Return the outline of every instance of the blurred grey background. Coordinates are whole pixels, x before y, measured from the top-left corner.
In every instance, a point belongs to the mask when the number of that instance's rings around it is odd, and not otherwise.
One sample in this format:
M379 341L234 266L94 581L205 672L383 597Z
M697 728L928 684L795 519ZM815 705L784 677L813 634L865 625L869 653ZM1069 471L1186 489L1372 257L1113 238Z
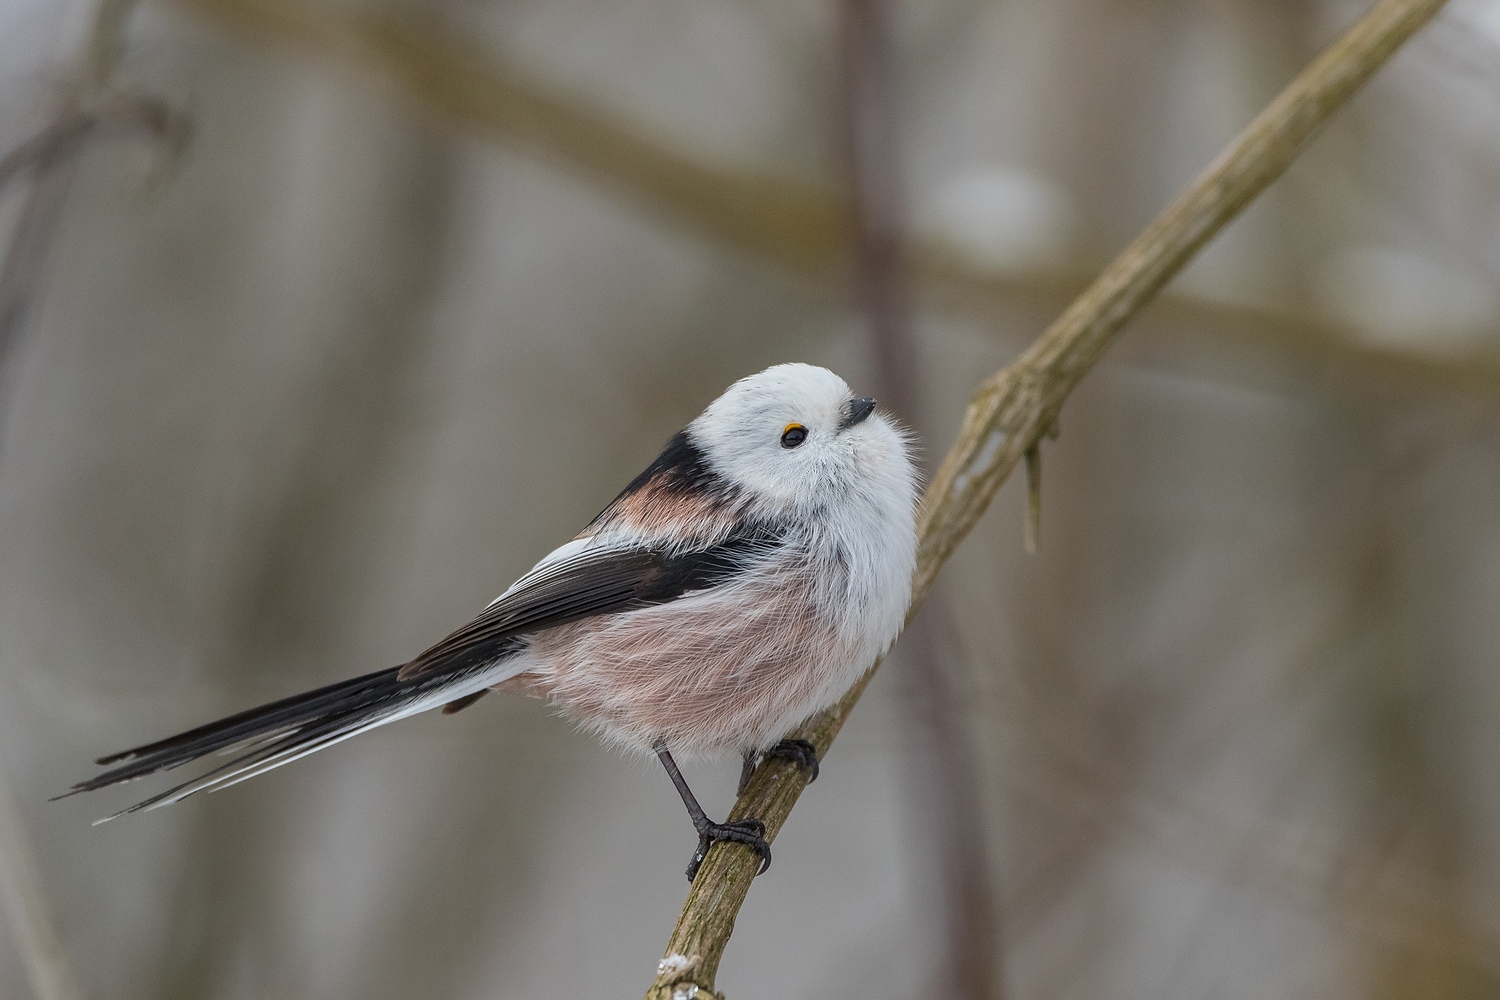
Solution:
M94 2L0 0L0 151L109 100L161 102L191 128L174 162L129 114L0 190L0 226L31 298L8 338L0 473L0 997L194 998L635 997L649 984L683 895L693 835L659 767L609 755L535 702L499 698L378 731L233 790L95 828L89 821L140 797L144 784L48 804L98 757L259 702L402 661L468 617L600 509L678 428L734 378L788 359L831 365L857 387L877 379L836 212L845 182L838 5L767 0L390 0L154 0L124 13L117 54L86 69ZM1168 291L1072 398L1047 453L1040 552L1021 549L1022 488L1013 482L944 573L922 665L897 649L794 814L740 919L718 983L729 998L1497 997L1500 984L1500 1L1456 0L1345 112L1308 156ZM890 69L912 284L912 354L900 392L935 464L978 381L1003 365L1363 5L1275 0L891 0ZM712 813L728 808L738 762L688 769ZM946 755L960 754L958 817L931 793ZM948 715L921 710L933 668L948 678Z

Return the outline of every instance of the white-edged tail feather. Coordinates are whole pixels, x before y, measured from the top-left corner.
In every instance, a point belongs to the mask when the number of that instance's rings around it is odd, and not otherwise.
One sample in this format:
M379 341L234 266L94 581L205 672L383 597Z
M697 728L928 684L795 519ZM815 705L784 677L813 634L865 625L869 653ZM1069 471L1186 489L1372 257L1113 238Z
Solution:
M272 770L380 726L427 711L479 693L525 670L525 661L517 649L503 658L459 669L450 674L401 680L395 667L233 715L179 735L101 759L100 763L123 763L109 771L74 786L64 796L126 782L210 756L238 755L205 773L94 822L94 826L127 814L167 806L204 791L217 791Z

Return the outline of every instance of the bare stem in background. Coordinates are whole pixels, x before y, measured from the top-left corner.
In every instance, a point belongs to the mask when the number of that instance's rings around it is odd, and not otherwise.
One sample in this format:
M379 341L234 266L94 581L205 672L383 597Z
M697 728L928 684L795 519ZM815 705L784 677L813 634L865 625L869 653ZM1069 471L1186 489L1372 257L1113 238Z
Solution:
M159 178L184 149L189 132L187 120L160 100L135 93L116 84L113 78L122 50L124 28L136 0L103 0L98 8L92 29L68 81L52 122L27 141L0 158L0 189L29 171L34 177L0 266L0 366L10 356L38 289L46 255L71 185L77 157L92 138L147 138L155 144L152 176Z
M58 123L5 159L4 166L12 174L25 166L36 165L39 173L27 195L0 268L0 362L8 356L34 296L45 255L70 186L77 142L58 143L57 139L47 140L48 133L68 135L89 109L96 96L104 92L118 62L125 22L134 6L133 0L101 0L89 35L66 87L55 117ZM38 164L39 154L51 152L51 156Z
M92 107L67 109L52 123L0 159L0 188L26 172L42 175L75 156L90 138L150 138L162 142L164 157L171 158L184 146L187 133L187 122L164 102L157 99L117 90L106 93Z
M134 97L112 88L112 78L120 57L125 24L134 6L133 0L101 0L52 125L0 160L0 186L28 169L35 174L0 267L0 376L10 357L36 291L49 244L65 203L79 149L94 134L169 133L179 122L161 103ZM37 1000L73 1000L81 995L44 893L33 850L5 782L0 775L0 902Z
M518 144L577 170L684 225L821 281L841 280L852 249L848 200L825 187L792 178L734 172L648 138L649 132L622 120L621 115L534 79L464 39L442 35L382 13L349 5L310 5L299 0L161 0L173 8L212 17L237 30L331 54L378 73L439 114L480 135ZM1229 305L1166 293L1158 297L1152 313L1200 336L1204 330L1222 330L1230 340L1267 346L1377 384L1468 394L1493 402L1500 399L1500 358L1482 353L1458 356L1434 355L1365 342L1348 326L1285 311ZM983 268L942 239L920 236L906 241L906 261L919 293L941 308L985 316L999 303L1020 304L1055 314L1088 284L1076 275L1022 276Z
M957 697L958 681L938 629L947 619L940 595L934 595L923 614L910 623L901 642L909 697L904 698L912 740L905 756L908 788L937 853L938 898L943 909L941 980L933 985L933 995L992 1000L1000 995L997 973L1000 943L992 896L982 817L976 800L975 767ZM845 151L853 208L855 297L866 326L875 365L875 394L901 417L916 421L921 378L903 262L903 204L892 46L883 0L839 0Z
M903 264L903 210L888 31L881 0L838 0L841 26L841 62L845 127L845 153L852 204L855 297L869 332L884 400L900 414L914 414L917 397L917 364Z
M1130 244L1016 362L987 380L972 398L958 437L928 489L920 519L920 540L912 615L931 588L941 566L971 530L1014 468L1055 422L1067 396L1102 355L1126 323L1222 229L1293 162L1323 125L1387 59L1442 7L1444 0L1381 0L1342 37L1306 67L1194 183ZM646 995L651 1000L709 993L759 861L740 845L716 844L710 849L671 936L660 974ZM753 816L765 822L768 839L778 834L805 785L795 765L773 761L759 769L729 815L731 820ZM792 735L810 740L823 756L869 681L869 674L834 707L810 721Z

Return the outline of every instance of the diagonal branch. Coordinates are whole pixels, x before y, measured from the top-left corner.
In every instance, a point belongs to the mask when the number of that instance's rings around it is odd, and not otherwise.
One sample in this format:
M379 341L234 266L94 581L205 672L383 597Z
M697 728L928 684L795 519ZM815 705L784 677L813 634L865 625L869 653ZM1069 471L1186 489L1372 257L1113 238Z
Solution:
M1015 467L1052 427L1069 393L1096 363L1124 325L1224 227L1289 166L1332 115L1413 34L1442 7L1444 0L1382 0L1313 62L1271 103L1209 168L1127 247L1015 363L988 379L972 398L957 440L929 486L919 520L920 541L912 614L930 589L939 569L970 531ZM710 996L720 961L758 864L752 854L736 844L712 847L687 898L648 1000ZM768 839L777 835L805 785L794 765L773 760L759 768L729 816L732 820L753 816L765 822ZM836 705L795 732L825 754L868 682L873 670Z

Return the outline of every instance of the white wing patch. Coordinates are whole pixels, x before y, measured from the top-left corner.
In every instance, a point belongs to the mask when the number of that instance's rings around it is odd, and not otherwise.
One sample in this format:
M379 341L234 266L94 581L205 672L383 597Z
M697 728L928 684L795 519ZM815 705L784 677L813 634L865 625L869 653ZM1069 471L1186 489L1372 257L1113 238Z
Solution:
M492 607L519 589L523 589L552 576L561 562L573 565L573 560L591 547L595 541L595 536L586 536L572 540L553 550L513 583L508 589L492 601L487 607Z

